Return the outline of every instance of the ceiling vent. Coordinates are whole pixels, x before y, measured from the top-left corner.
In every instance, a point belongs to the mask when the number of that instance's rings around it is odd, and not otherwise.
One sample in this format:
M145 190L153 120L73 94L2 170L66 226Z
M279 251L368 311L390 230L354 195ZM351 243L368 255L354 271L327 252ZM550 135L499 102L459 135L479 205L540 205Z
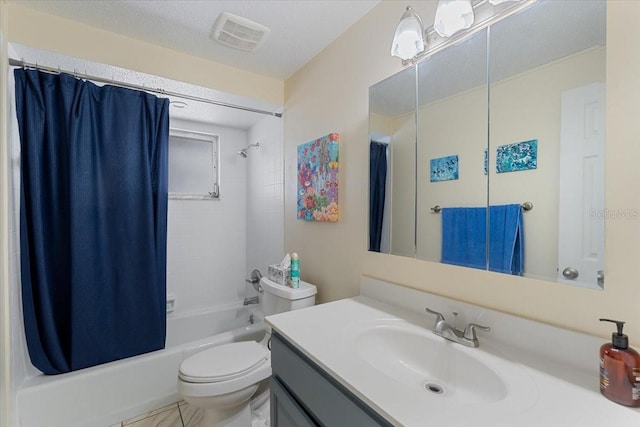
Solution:
M212 39L224 45L240 50L252 52L256 50L262 45L270 31L268 27L262 25L245 18L226 12L222 12L215 21L211 34Z

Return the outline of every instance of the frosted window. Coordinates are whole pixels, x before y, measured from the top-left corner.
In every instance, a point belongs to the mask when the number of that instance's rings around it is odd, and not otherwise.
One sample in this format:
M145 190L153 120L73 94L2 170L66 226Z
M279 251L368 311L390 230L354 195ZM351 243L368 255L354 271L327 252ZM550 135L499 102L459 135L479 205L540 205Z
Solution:
M171 198L219 198L218 177L218 137L210 134L172 129L169 138L169 194Z

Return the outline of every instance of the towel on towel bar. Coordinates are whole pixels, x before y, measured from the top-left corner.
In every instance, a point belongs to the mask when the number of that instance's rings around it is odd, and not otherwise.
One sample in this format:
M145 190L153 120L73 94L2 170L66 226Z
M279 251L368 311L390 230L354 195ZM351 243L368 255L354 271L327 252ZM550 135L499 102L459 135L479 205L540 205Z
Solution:
M486 269L486 208L459 208L442 208L441 212L442 218L442 255L441 262L444 263L474 268Z
M489 270L504 273L515 275L522 275L524 268L523 216L520 204L490 206L489 249Z
M442 208L442 255L441 262L450 264L483 269L487 269L486 250L487 239L486 232L487 227L486 208ZM489 216L489 270L499 272L516 275L522 275L524 264L524 251L522 211L519 204L491 206Z

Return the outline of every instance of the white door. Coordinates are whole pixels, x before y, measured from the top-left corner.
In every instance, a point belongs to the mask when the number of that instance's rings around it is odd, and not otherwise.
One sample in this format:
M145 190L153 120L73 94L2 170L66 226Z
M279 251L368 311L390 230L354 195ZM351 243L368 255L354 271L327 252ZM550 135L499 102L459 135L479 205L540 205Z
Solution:
M606 213L604 209L605 200L604 187L605 101L605 83L594 83L563 92L561 102L560 186L559 191L559 237L558 282L593 288L602 288L604 279L604 227Z

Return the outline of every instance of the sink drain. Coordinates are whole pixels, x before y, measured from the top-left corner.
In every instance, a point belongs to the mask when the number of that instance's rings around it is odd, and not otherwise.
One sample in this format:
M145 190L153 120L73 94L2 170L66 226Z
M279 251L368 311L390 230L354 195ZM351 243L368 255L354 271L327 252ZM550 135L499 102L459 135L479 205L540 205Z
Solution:
M437 384L433 383L426 383L425 386L424 386L427 391L437 394L442 394L445 392L444 391L443 387Z

